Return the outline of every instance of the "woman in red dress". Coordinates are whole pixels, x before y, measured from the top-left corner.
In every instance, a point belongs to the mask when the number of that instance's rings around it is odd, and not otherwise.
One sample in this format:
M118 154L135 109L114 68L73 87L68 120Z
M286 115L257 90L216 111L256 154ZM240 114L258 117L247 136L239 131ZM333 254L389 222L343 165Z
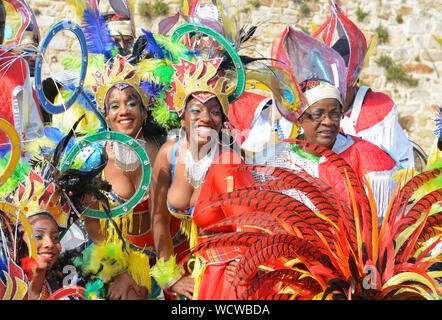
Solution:
M237 251L220 253L216 256L199 256L183 262L192 267L192 275L185 271L173 254L171 237L168 231L170 219L174 216L182 219L182 229L188 237L191 249L206 235L230 230L212 228L213 224L219 222L233 214L232 208L201 214L197 203L215 194L231 191L235 188L252 183L254 177L248 172L230 172L231 168L243 163L241 157L223 137L223 133L229 106L223 72L219 70L222 59L216 58L209 60L199 60L195 63L183 60L174 67L177 71L168 102L181 117L180 135L177 139L166 142L159 151L153 167L152 178L152 229L156 253L160 261L151 270L153 276L162 287L190 299L236 299L236 294L229 280L228 265L232 266L239 254Z

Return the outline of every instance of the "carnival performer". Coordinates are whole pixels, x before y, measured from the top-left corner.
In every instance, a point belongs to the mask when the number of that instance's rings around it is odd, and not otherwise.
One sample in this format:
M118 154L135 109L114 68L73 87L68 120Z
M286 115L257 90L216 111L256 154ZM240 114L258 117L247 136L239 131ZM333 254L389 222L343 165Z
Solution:
M28 201L35 195L31 195L27 198L23 198L22 201L27 203L22 209L27 208L28 219L33 231L33 235L36 242L37 255L36 260L37 264L33 270L28 292L28 296L30 300L46 300L54 290L59 288L59 283L54 283L49 275L50 271L60 255L62 249L60 241L60 232L59 227L52 213L41 210L45 208L34 208L35 212L30 212L29 208L33 205L32 200ZM36 182L32 181L29 187L30 189Z
M353 169L357 173L357 178L362 185L367 178L373 193L378 208L379 220L381 222L388 206L390 197L396 187L392 177L394 172L399 169L394 160L384 151L375 145L362 139L339 132L339 127L342 103L339 90L325 81L314 79L307 79L300 84L304 88L308 103L306 107L298 118L297 123L304 132L296 138L314 143L326 148L340 155ZM257 163L262 163L258 158L265 159L264 163L268 165L279 166L295 169L302 168L311 175L322 180L344 199L347 205L351 204L345 180L337 173L332 162L323 157L313 150L290 143L291 139L287 139L268 149L258 157Z
M362 182L365 175L368 179L375 196L381 220L388 206L388 200L395 187L395 183L392 179L393 173L400 168L396 163L385 151L373 144L359 138L347 134L339 133L341 117L341 109L346 92L345 80L342 76L345 72L345 66L341 57L335 52L317 40L287 25L282 35L274 44L272 56L280 61L275 64L286 67L295 79L304 79L299 85L307 101L296 116L296 122L300 130L297 135L305 140L312 141L337 153L346 160L358 175L358 179ZM334 180L333 170L330 162L326 161L312 151L300 149L295 145L283 144L261 153L259 163L276 161L282 165L294 168L299 166L308 168L309 173L324 180L344 196L347 194L344 181ZM321 105L326 99L330 100L328 104ZM326 111L330 111L329 117L325 117ZM316 52L312 56L307 52ZM266 153L270 157L265 161ZM333 110L336 105L339 110ZM316 109L315 104L320 104Z
M215 193L229 190L234 186L240 186L251 182L254 178L249 174L230 174L229 169L243 162L240 156L229 145L230 139L222 139L222 132L226 127L225 121L229 106L226 91L226 80L221 65L223 60L219 57L208 60L200 60L193 62L182 60L174 67L176 71L168 105L181 116L181 133L177 139L166 142L160 150L153 168L152 183L152 225L155 247L160 260L151 270L152 274L162 286L190 299L235 299L235 294L232 289L226 269L228 264L238 256L238 252L222 252L216 257L199 257L193 260L193 276L186 273L173 254L170 235L168 231L171 216L176 216L183 220L182 225L188 235L191 249L199 241L199 237L208 232L220 232L224 230L210 229L211 225L224 217L234 214L233 210L215 212L202 217L195 206L196 202ZM220 142L227 143L227 147ZM201 233L201 229L208 229Z
M370 48L368 48L366 38L362 32L341 10L334 0L330 0L330 9L331 13L327 20L312 37L324 40L325 44L331 47L341 54L347 65L347 92L343 107L344 116L341 122L341 128L344 132L364 139L373 143L387 151L403 168L414 168L414 161L413 148L405 130L398 121L399 116L397 107L390 97L383 93L374 91L366 85L358 87L358 79L360 72L370 55ZM333 43L333 36L339 29L338 40Z
M101 149L96 149L86 157L82 156L83 161L79 161L67 169L62 170L60 166L63 155L75 131L76 124L71 131L56 143L48 143L42 138L34 142L40 145L40 149L34 149L38 152L31 155L31 160L28 164L23 158L19 160L20 165L16 167L7 183L2 185L0 189L2 197L1 206L2 214L8 209L10 217L16 215L15 222L2 215L9 228L9 242L17 245L12 251L15 255L14 260L20 263L21 267L25 272L29 281L27 298L33 300L39 299L43 300L48 299L55 290L63 287L61 271L53 268L59 257L62 250L60 239L63 233L78 219L80 214L85 208L83 201L85 197L100 195L101 190L97 187L100 174L106 164L106 158ZM7 163L2 161L0 166L3 173ZM15 231L13 226L18 227ZM30 229L26 228L27 223Z
M29 67L26 61L21 55L14 54L12 48L19 48L21 38L23 34L14 39L14 45L10 44L2 45L0 52L0 83L2 84L0 109L1 113L1 117L13 125L15 129L22 136L22 141L26 141L35 138L41 137L43 128L43 119L34 95L30 75ZM7 1L3 1L0 5L0 19L3 23L0 24L0 41L4 39L6 13L5 6L11 9L7 11L16 12L11 3ZM27 10L28 6L19 1L13 3L20 5L23 10ZM4 144L6 137L0 132L0 144ZM26 15L29 24L31 15ZM20 19L22 15L18 12Z
M34 77L37 57L39 53L40 32L35 14L33 10L25 0L13 1L4 0L7 13L7 19L5 29L5 39L4 44L10 48L12 53L26 60L29 68L29 75L32 81L33 77ZM32 88L34 100L42 119L43 123L50 123L50 115L39 102L36 93L35 88ZM43 84L46 90L46 84L49 83L45 81Z
M104 16L109 28L111 35L114 40L120 47L120 55L127 55L131 53L136 38L132 31L132 23L130 17L119 14L108 14Z
M166 35L182 18L185 23L195 23L207 26L218 32L231 42L237 51L242 50L242 44L253 36L258 26L254 25L247 29L238 27L237 15L231 15L221 1L205 0L187 0L183 2L179 12L160 21L158 25L159 32ZM248 81L246 86L246 90L240 98L230 104L228 118L228 124L237 143L246 151L261 151L264 146L262 134L264 128L254 124L260 121L256 119L259 115L266 113L270 110L271 102L271 93L266 95L261 92L253 92L252 88L259 86L256 82ZM222 52L219 43L212 37L194 32L186 35L186 44L190 47L197 50L210 57ZM249 134L252 127L256 128L254 134ZM258 143L259 147L255 147Z

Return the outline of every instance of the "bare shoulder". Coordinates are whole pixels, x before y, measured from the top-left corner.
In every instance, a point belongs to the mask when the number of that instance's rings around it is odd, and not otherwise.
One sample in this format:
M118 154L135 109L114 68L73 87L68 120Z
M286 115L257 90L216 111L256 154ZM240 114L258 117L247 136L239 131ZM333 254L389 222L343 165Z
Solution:
M158 166L162 168L166 167L170 167L170 161L175 141L175 139L171 140L169 140L164 143L158 151L156 158L156 161L154 162L154 166Z

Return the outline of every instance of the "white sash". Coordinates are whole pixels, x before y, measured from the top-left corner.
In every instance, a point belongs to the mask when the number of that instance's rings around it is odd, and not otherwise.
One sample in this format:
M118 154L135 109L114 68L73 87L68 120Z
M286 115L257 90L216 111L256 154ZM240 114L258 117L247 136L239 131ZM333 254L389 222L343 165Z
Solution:
M344 132L351 135L356 135L356 131L355 127L361 110L362 105L365 99L367 93L370 88L367 86L361 86L357 92L352 106L346 113L347 114L351 112L351 116L345 116L341 121L341 127L345 128Z

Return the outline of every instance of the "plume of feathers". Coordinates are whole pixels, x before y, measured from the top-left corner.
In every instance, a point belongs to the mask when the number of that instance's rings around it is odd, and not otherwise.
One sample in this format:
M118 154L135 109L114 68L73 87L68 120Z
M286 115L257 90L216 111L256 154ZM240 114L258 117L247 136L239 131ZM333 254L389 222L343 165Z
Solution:
M206 228L211 229L234 225L236 232L219 233L204 239L193 249L193 253L201 253L216 248L238 246L243 253L238 264L234 287L241 281L249 284L248 290L239 298L246 299L438 299L442 294L442 289L437 279L442 276L442 271L431 271L430 267L441 262L441 254L432 252L442 242L442 213L440 208L431 211L432 205L442 201L442 189L429 190L420 198L413 198L413 194L424 184L440 175L441 170L437 169L419 174L403 184L398 183L382 223L378 223L376 207L368 179L363 184L353 179L354 173L351 167L335 153L305 141L291 140L291 142L306 146L327 157L336 166L347 183L351 199L367 188L366 196L361 197L363 204L357 207L354 201L351 208L344 206L339 196L320 180L315 181L303 171L254 165L243 165L233 169L261 172L270 180L199 201L194 209L201 214L227 206L234 206L237 212L243 212ZM317 210L313 210L284 192L293 189L298 190L311 200Z
M118 46L113 39L105 21L103 16L101 15L99 11L95 9L91 6L87 6L83 13L83 19L81 25L83 31L85 35L88 49L89 52L95 54L103 54L107 60L115 57L119 50Z

